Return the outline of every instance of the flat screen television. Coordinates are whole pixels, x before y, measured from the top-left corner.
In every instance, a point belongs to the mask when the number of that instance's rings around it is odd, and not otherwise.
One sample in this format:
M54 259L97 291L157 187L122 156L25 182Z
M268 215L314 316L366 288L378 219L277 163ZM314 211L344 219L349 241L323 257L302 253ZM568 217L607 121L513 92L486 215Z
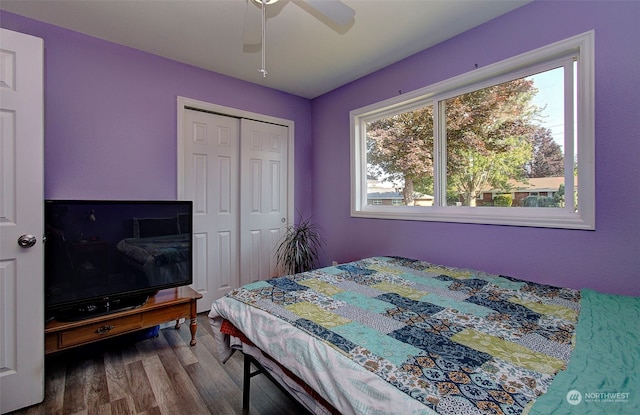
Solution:
M192 284L192 201L45 200L45 307L47 319L55 318L62 321L78 320L142 305L158 290Z

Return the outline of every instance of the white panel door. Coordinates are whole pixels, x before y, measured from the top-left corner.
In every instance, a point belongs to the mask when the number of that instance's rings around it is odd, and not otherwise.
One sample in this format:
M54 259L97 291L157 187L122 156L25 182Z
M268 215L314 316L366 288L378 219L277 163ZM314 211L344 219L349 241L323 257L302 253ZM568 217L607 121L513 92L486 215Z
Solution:
M291 205L291 184L288 165L291 161L289 152L290 127L267 122L253 121L242 116L234 117L180 107L181 137L179 141L179 176L178 192L181 199L194 200L194 288L204 295L198 303L198 312L208 311L213 301L243 284L279 275L275 262L275 249L286 229Z
M275 251L286 229L287 219L288 127L244 119L241 123L241 199L241 254L240 281L241 285L279 275L275 260Z
M198 302L198 312L209 311L212 301L220 297L233 288L238 287L239 206L238 190L239 186L239 119L192 110L185 110L183 124L183 181L181 198L193 201L193 212L194 252L193 263L194 279L192 287L204 296Z
M4 413L40 402L44 399L44 319L43 246L42 242L43 228L43 43L41 39L0 28L0 411ZM35 237L35 245L20 247L17 241L23 235ZM22 242L28 245L28 237L23 237Z

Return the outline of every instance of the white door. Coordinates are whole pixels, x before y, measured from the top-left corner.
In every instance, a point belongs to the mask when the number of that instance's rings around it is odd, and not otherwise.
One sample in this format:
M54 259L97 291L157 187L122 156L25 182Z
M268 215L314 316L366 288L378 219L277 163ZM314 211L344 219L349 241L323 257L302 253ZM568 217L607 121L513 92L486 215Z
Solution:
M240 285L246 284L278 275L277 265L275 261L275 251L285 231L287 223L287 187L288 159L287 151L288 129L284 126L243 119L241 123L241 186L241 246Z
M198 312L209 310L212 301L222 296L232 289L238 287L239 203L239 183L238 179L239 165L239 119L187 109L184 113L183 154L184 183L181 198L193 201L193 218L194 248L193 269L194 275L193 288L204 296L198 302Z
M273 259L275 246L288 225L289 194L288 169L288 148L289 132L288 127L205 112L185 108L182 116L181 165L179 189L179 198L194 201L194 289L204 295L198 303L198 312L209 311L212 302L232 289L249 282L274 276L277 268Z
M0 28L0 310L0 411L4 413L40 402L44 399L44 340L43 225L43 43L41 39ZM35 237L35 245L22 247L17 242L23 234L22 244L29 245L29 235Z

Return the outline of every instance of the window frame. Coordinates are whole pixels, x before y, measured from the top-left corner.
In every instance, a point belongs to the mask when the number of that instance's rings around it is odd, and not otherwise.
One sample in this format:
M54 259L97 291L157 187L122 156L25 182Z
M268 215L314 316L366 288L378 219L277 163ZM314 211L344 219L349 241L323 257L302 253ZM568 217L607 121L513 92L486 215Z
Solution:
M351 149L351 217L485 224L572 229L595 230L595 113L594 32L590 31L434 84L408 93L350 111ZM573 70L569 77L565 70L565 108L573 108L576 99L576 131L574 131L574 116L571 111L565 111L565 179L567 194L573 194L573 177L573 154L578 156L578 211L574 212L573 197L567 197L565 208L505 207L490 207L446 206L446 127L441 109L446 98L529 75L533 71L545 70L577 56L577 79L573 81ZM434 205L429 207L413 206L367 206L366 126L369 122L422 107L433 104L434 120ZM566 93L568 82L571 82L571 94ZM579 140L574 139L579 132Z

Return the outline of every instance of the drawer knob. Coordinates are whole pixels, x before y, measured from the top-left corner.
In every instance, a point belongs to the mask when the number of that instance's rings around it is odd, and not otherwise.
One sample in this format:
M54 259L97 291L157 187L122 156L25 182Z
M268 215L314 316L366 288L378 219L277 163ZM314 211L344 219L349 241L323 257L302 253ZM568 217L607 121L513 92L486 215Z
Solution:
M95 333L100 335L108 333L108 332L114 328L114 326L112 325L105 325L95 330Z

